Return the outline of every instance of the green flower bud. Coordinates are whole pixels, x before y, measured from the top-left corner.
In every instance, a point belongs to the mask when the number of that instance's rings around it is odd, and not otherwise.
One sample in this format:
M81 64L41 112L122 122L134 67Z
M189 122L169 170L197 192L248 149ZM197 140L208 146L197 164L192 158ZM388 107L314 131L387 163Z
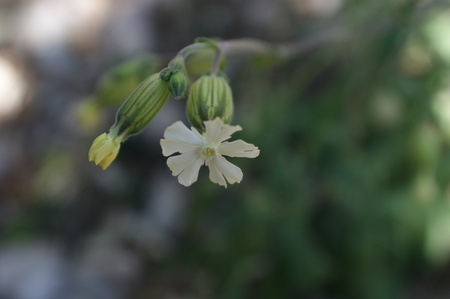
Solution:
M160 72L160 78L165 81L168 81L169 83L168 89L172 97L178 100L185 96L189 87L189 81L184 64L184 58L182 55L178 55L170 61L168 67L164 69Z
M120 149L120 144L131 135L139 133L147 125L160 109L166 101L169 95L168 88L168 82L161 79L158 73L152 75L139 84L126 100L123 105L119 108L114 125L111 127L109 133L103 133L94 140L89 152L89 161L93 161L98 165L105 169L114 161Z
M182 98L186 95L189 85L189 81L186 73L183 68L183 70L173 73L170 79L168 88L170 93L172 97L178 100Z
M131 135L139 133L147 125L160 109L169 97L168 86L168 82L161 79L158 73L156 73L144 80L129 96L124 103L119 109L116 116L116 123L111 127L111 131L117 131L117 135L125 134L127 137Z
M123 105L119 108L114 125L110 129L109 134L103 133L94 140L89 152L89 161L93 161L98 165L105 169L115 160L120 148L120 143L131 135L139 133L150 121L160 109L166 101L169 95L168 88L168 82L161 80L159 74L157 73L152 75L139 84L126 100Z
M167 81L167 83L170 79L172 75L172 72L169 67L168 67L164 68L164 69L160 71L159 75L160 79L164 80L162 81Z
M192 84L187 103L187 115L189 120L194 127L200 130L203 126L203 122L219 117L226 123L230 123L233 115L233 100L231 88L225 78L215 75L204 75Z

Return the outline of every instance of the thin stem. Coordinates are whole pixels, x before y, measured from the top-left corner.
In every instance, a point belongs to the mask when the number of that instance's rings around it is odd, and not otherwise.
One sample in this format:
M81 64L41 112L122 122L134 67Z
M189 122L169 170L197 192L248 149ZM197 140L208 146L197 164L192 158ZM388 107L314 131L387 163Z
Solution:
M219 47L219 49L215 52L217 53L215 54L212 67L211 72L212 75L216 75L218 73L219 69L220 62L222 57L222 52Z
M177 55L181 55L185 58L191 54L197 51L210 48L211 49L213 49L209 44L205 43L193 43L180 50Z
M260 56L266 56L275 60L283 60L288 59L313 49L325 43L342 39L348 36L348 32L341 28L329 30L318 35L288 43L280 44L273 44L257 39L238 39L219 42L219 46L222 51L223 55L237 55L248 54Z
M267 42L261 40L249 38L245 38L241 39L237 39L219 42L219 46L224 54L228 55L232 55L237 53L241 54L246 52L253 54L266 54L271 52L274 50L274 46Z
M343 26L337 26L306 38L287 43L275 44L260 40L251 38L247 38L221 41L214 41L214 45L207 42L196 42L183 48L179 53L185 57L197 51L207 49L216 50L213 63L212 72L216 73L219 68L222 56L230 56L247 54L272 58L274 62L282 60L287 60L328 43L350 39L357 39L367 35L368 32L378 32L388 29L392 20L386 19L384 20L378 20L374 23L366 24L360 32L364 32L363 36L356 33ZM447 4L447 0L433 0L424 5L419 5L415 10L414 17L423 17L426 12L439 5Z

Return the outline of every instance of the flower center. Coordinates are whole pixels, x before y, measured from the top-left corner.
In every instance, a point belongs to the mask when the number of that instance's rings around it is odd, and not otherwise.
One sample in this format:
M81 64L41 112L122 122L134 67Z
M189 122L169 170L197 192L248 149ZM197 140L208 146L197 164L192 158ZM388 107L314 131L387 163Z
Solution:
M215 156L216 152L216 149L212 147L205 147L202 149L202 153L206 158Z

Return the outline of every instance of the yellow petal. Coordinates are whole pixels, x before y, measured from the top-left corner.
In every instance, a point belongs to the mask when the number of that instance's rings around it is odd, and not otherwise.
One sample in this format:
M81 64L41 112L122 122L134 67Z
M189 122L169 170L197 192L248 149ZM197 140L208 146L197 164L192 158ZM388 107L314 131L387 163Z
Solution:
M107 168L116 158L120 148L120 142L116 141L116 138L111 138L108 134L104 133L95 139L90 149L89 154L89 161L94 161L95 164L101 166L103 170Z

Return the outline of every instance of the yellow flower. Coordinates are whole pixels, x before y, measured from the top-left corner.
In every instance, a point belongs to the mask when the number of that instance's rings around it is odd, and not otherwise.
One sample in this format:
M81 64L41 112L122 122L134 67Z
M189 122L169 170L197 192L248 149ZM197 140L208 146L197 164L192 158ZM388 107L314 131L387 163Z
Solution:
M121 138L117 137L111 138L108 133L103 133L95 139L89 151L89 161L94 161L95 164L101 166L104 171L116 158L120 148Z

